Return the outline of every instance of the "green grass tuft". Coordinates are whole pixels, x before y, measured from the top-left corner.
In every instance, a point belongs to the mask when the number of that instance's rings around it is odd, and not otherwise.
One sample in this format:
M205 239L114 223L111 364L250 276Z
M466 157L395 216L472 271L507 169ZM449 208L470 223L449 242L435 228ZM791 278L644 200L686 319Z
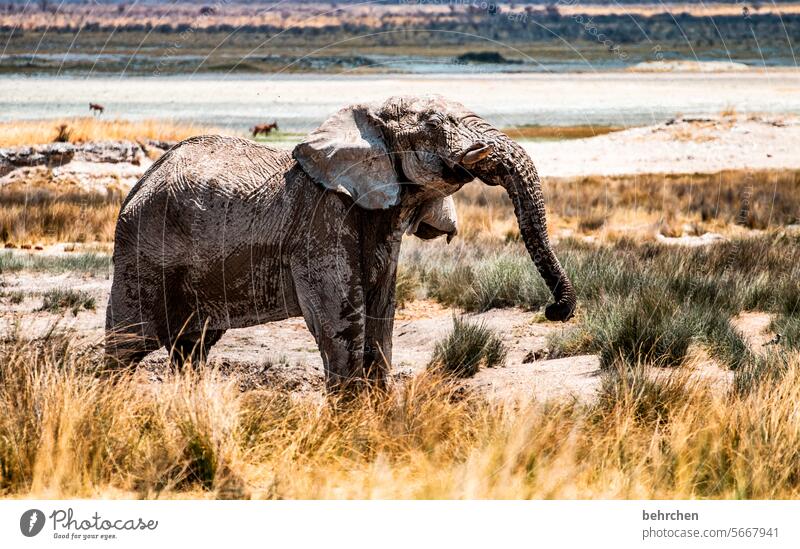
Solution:
M624 409L629 410L636 421L649 425L657 424L662 425L668 423L670 416L680 406L684 406L689 399L690 389L684 376L674 375L675 370L669 375L657 375L644 364L631 365L616 363L614 367L607 370L603 374L596 404L596 410L606 416Z
M24 271L53 273L76 272L96 276L110 276L112 265L111 256L106 254L90 253L84 253L65 255L58 255L24 254L9 252L0 253L0 273L7 273Z
M444 340L437 343L429 367L457 377L473 377L482 366L489 368L504 365L507 352L506 346L500 337L483 323L477 323L454 316L453 321L453 329Z
M70 310L76 316L81 309L94 310L96 306L96 299L85 291L70 289L56 288L47 291L43 295L43 305L37 310L55 313L60 313L66 310Z

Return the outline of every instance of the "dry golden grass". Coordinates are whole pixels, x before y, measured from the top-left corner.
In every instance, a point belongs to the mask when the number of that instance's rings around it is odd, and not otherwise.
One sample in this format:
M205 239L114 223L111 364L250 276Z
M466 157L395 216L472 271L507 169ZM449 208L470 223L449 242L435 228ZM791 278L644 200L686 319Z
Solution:
M565 179L548 178L543 183L550 231L554 233L567 229L579 233L611 238L626 234L646 239L660 232L666 236L679 236L683 234L700 234L710 231L736 235L748 229L762 229L796 223L800 220L796 205L800 200L800 172L789 170L753 171L728 171L712 174L652 174L621 176L595 176ZM459 214L460 235L466 239L483 238L506 240L519 238L512 206L503 189L475 183L465 186L455 196Z
M598 176L560 180L551 178L544 182L549 228L554 234L567 230L612 241L624 236L652 240L658 232L666 236L698 235L708 231L738 236L750 228L760 230L798 222L800 217L794 205L800 202L800 172L788 170L750 172L734 171L711 174L663 175L658 174L612 177ZM41 178L27 184L11 184L0 190L0 241L17 245L60 242L111 242L119 206L126 192L111 186L105 193L81 191L74 187L60 188ZM519 239L519 232L512 206L503 189L475 183L466 186L455 195L459 216L459 237L466 240L514 241Z
M503 131L513 139L552 139L556 140L585 138L608 134L609 133L625 129L624 127L616 126L590 125L576 125L572 126L520 126L503 129Z
M97 117L82 117L50 120L0 122L0 147L23 146L51 143L57 140L62 125L66 126L70 142L80 142L110 140L141 140L150 139L162 141L178 141L189 137L206 133L231 133L218 128L156 120L148 120L136 121L116 119L105 119Z
M791 354L781 382L752 382L747 389L728 392L712 388L680 369L664 375L608 374L598 399L591 404L530 402L513 405L489 402L476 395L459 393L451 383L429 376L415 377L386 397L364 397L348 404L263 390L240 391L235 380L212 370L167 375L157 382L142 373L97 374L99 359L70 347L69 338L54 337L31 343L8 337L0 346L0 491L6 496L34 497L423 498L794 498L800 496L800 416L795 411L800 394L800 357Z
M76 188L60 188L43 182L35 186L11 184L0 189L0 242L20 247L65 242L112 242L118 213L126 192L110 186L105 192L90 192Z

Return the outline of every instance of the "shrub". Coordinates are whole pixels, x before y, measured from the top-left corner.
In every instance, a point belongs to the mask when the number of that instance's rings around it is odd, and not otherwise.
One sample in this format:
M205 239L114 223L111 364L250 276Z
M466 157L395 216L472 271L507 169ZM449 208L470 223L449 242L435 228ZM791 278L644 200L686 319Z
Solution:
M584 233L597 231L606 223L606 214L590 214L580 218L578 222L578 230Z
M530 310L536 309L547 303L550 298L549 293L526 253L522 256L502 255L479 261L472 265L459 265L449 270L434 270L428 278L429 295L445 305L456 306L468 311L485 311L490 309L517 306Z
M427 276L428 295L444 305L457 306L467 310L475 310L476 308L472 287L475 277L474 269L468 265L459 265L449 269L434 269Z
M56 137L54 138L54 142L64 143L69 142L72 134L72 131L67 124L62 124L56 127Z
M743 367L753 359L753 354L743 336L731 323L730 318L720 315L718 311L711 308L699 312L695 312L688 320L695 328L711 356L726 364L730 369L737 370Z
M583 353L599 353L602 368L608 368L618 361L628 365L645 364L655 364L663 366L677 366L683 363L694 336L694 327L687 319L687 315L681 312L677 303L652 288L622 300L609 300L593 305L594 309L587 317L582 325L564 334L551 337L548 343L553 357L567 356Z
M684 362L693 334L691 328L669 303L646 298L640 301L629 300L610 320L609 330L600 346L600 356L601 366L608 367L617 359L621 359L628 364L644 363L666 366L679 366Z
M23 302L26 296L25 292L19 291L14 291L6 294L0 293L0 297L4 297L8 298L9 303L14 304L19 304Z
M483 323L476 323L454 316L453 321L453 329L444 340L437 343L429 367L459 377L470 377L476 374L482 365L489 368L504 365L507 352L506 346L500 337Z

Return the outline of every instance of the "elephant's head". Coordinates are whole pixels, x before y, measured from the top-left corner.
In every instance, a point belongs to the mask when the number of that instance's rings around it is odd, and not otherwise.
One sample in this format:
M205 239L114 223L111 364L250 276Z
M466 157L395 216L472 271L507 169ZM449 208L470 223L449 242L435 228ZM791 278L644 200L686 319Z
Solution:
M359 104L342 109L325 122L294 149L294 156L306 172L321 185L348 195L361 207L367 209L385 209L399 206L409 208L412 214L408 216L409 231L425 239L447 233L449 240L456 231L455 212L450 195L476 177L485 183L504 187L512 201L522 237L535 264L556 301L545 309L547 319L567 321L573 314L577 298L572 285L550 246L546 226L545 211L540 181L532 161L521 146L459 103L437 96L394 97L379 105Z

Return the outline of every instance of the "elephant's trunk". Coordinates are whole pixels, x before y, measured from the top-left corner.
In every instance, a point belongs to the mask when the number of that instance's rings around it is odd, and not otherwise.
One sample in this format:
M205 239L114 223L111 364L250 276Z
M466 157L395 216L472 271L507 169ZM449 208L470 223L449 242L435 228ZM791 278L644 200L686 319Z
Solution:
M573 316L577 298L572 284L551 247L547 232L545 209L541 184L533 162L521 146L502 133L492 128L490 141L494 149L492 154L472 167L472 171L488 184L503 186L512 200L520 231L528 252L556 302L546 307L545 315L548 320L567 321Z

